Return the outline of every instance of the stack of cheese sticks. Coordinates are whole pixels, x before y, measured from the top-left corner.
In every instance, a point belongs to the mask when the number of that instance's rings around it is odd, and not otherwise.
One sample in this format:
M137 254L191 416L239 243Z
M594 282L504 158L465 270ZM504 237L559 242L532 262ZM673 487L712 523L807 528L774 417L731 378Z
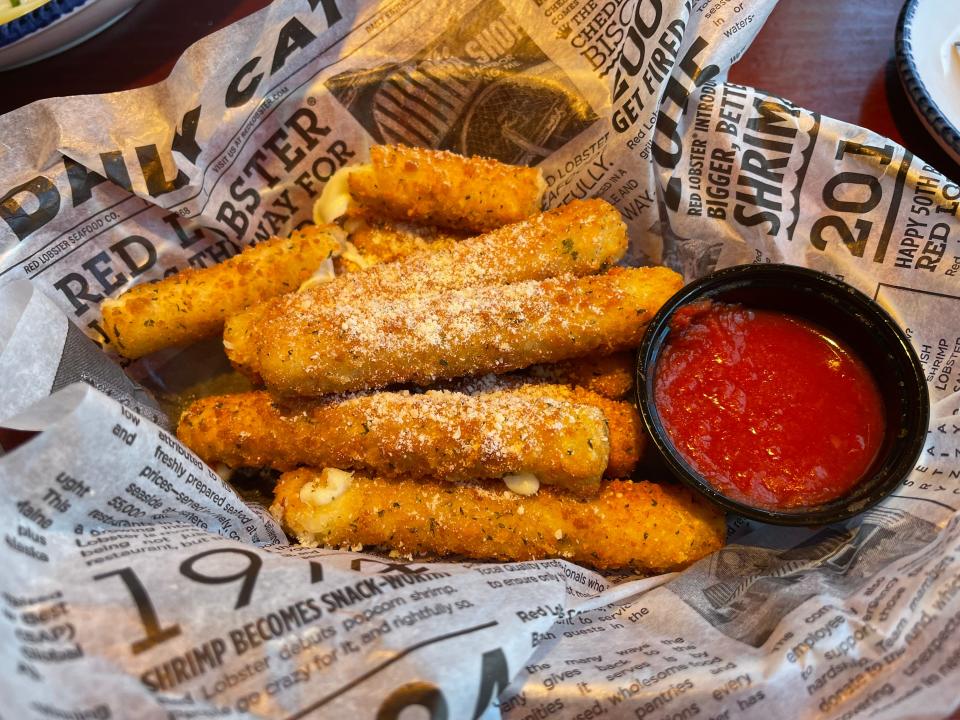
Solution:
M646 445L636 407L626 398L632 383L634 349L656 310L682 285L680 277L666 268L615 268L627 249L626 229L616 209L602 200L575 201L549 212L539 213L544 183L538 170L402 146L377 146L367 166L346 168L329 183L317 205L318 224L246 250L223 264L135 288L103 306L104 325L120 353L130 358L223 332L225 351L235 367L263 390L199 399L179 418L178 437L209 464L240 468L271 468L281 472L271 511L303 544L385 548L397 554L455 554L477 559L519 560L561 556L601 569L660 571L681 568L723 544L723 516L687 491L673 485L629 480ZM319 282L317 268L332 261L337 276Z

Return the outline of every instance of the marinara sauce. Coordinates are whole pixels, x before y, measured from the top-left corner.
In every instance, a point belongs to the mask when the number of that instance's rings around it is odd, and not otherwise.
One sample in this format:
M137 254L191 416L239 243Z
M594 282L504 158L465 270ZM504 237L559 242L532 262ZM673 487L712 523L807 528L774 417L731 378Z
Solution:
M691 466L722 494L750 505L778 509L813 506L843 495L860 480L880 450L885 430L883 402L873 376L857 356L818 327L799 318L773 311L749 309L739 305L707 301L680 308L671 320L671 334L655 368L655 403L672 444Z

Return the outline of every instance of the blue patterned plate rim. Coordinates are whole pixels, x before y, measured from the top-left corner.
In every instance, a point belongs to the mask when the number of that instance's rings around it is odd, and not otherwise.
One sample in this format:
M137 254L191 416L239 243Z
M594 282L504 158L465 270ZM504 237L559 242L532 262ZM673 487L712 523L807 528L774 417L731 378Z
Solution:
M57 20L83 5L94 0L51 0L51 1L11 21L0 26L0 48L11 44L50 25Z
M920 76L913 56L911 34L913 20L920 0L907 0L900 14L896 28L895 49L896 64L901 80L914 107L941 141L954 153L960 157L960 131L947 117L930 94Z

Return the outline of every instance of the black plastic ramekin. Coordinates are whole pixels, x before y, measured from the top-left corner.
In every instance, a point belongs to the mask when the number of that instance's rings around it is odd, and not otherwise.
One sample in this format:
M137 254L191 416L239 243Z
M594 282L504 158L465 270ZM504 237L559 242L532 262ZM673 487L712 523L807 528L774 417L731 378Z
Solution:
M929 397L922 366L905 333L879 305L859 291L834 277L791 265L765 264L737 266L714 272L684 287L661 308L650 324L638 352L637 399L646 429L670 470L679 480L729 511L764 522L783 525L819 525L844 520L866 510L892 493L912 470L924 446L929 420ZM675 312L684 305L706 299L729 303L739 303L748 308L773 310L805 319L826 330L856 353L873 374L883 398L886 414L886 434L877 458L858 483L845 495L815 506L781 509L752 506L724 495L692 468L674 447L660 417L653 397L657 362L671 332L670 321Z

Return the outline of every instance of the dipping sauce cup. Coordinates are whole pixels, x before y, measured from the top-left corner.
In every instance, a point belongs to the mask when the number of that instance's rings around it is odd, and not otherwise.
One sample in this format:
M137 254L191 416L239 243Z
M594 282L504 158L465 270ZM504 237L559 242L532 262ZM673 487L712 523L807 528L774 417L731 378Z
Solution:
M793 265L741 265L712 273L683 288L667 302L650 323L638 353L637 399L646 429L670 470L684 483L730 511L768 523L786 525L820 525L850 518L888 497L911 472L924 446L929 418L929 397L921 364L903 331L883 309L863 293L831 276ZM800 466L810 474L789 474Z

